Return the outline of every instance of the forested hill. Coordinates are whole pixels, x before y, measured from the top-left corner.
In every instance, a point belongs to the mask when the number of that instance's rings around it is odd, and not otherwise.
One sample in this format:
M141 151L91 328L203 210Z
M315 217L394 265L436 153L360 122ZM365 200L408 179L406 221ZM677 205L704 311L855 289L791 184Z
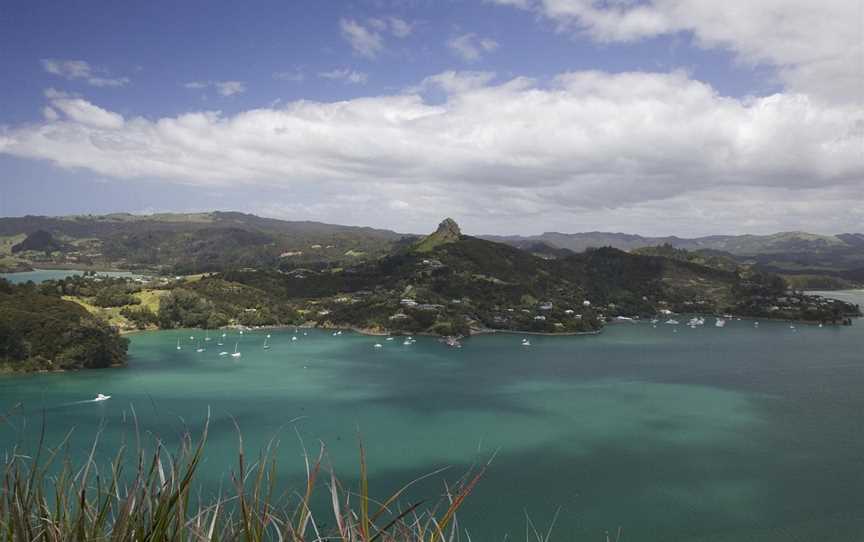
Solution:
M105 322L95 317L78 304L44 293L40 287L32 284L13 285L0 278L0 370L56 370L110 367L125 364L128 342Z
M731 258L739 264L755 265L763 270L792 275L816 275L831 276L859 283L864 283L864 234L852 233L833 235L819 235L802 232L785 232L768 235L719 235L691 238L683 238L674 236L660 237L647 237L638 235L595 231L571 234L552 232L531 236L484 236L484 239L510 244L522 248L539 245L579 252L592 248L611 247L632 252L647 247L666 246L691 252L698 252L706 256L717 256Z
M382 257L342 261L225 267L213 273L147 278L76 276L36 285L0 283L0 364L20 370L104 367L124 362L126 342L113 329L285 325L358 328L381 333L464 335L489 329L551 333L595 332L616 317L649 319L674 313L725 314L830 323L849 323L849 317L859 314L857 307L792 291L782 277L721 258L708 258L668 246L631 253L608 247L573 253L566 251L539 254L463 234L456 223L448 218L429 236L396 240ZM38 246L54 246L55 233L39 233Z
M340 267L377 259L414 243L419 237L380 229L344 226L305 221L287 221L234 212L216 212L207 213L138 215L120 214L55 217L26 216L0 219L0 271L13 271L36 267L144 269L169 274L184 274L254 268L276 268L286 271L323 262ZM824 282L826 276L834 277L837 284L864 283L864 234L815 235L803 232L789 232L770 235L718 235L698 238L652 237L610 232L564 233L550 232L534 236L481 236L486 240L509 244L545 259L557 259L592 248L610 247L630 251L664 245L702 255L706 260L713 256L785 275L799 275L796 284L806 284L809 274Z
M287 274L263 271L236 271L224 277L288 299L313 298L315 308L310 317L320 324L356 326L380 331L431 332L442 334L465 334L474 329L497 329L554 332L592 331L601 328L605 320L617 316L653 316L663 311L719 314L723 313L820 321L838 321L848 309L810 298L794 305L779 301L787 296L787 284L777 275L734 266L730 269L711 267L685 257L633 254L609 247L553 258L542 257L511 246L464 235L449 218L432 234L385 257L348 267L298 270Z
M0 266L12 270L28 265L137 269L150 269L175 274L218 271L234 267L273 267L311 261L351 262L380 256L388 252L403 236L392 231L369 228L332 225L318 222L276 220L232 211L188 214L158 214L142 216L123 214L52 217L30 216L0 219Z

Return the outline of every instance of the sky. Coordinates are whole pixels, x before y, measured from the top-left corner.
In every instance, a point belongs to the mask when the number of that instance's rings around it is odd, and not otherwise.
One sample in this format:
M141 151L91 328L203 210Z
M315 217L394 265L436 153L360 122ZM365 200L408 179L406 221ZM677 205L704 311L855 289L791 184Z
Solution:
M7 0L0 9L0 215L236 210L277 218L380 227L414 234L431 230L445 215L457 219L465 232L479 234L535 234L547 231L618 231L648 235L760 234L796 230L824 233L864 232L864 2L857 0L507 0L204 1Z

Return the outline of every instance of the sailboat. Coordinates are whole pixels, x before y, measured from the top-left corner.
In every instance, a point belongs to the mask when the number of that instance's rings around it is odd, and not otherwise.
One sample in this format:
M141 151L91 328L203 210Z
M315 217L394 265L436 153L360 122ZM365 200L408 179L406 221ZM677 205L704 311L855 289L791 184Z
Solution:
M209 341L212 339L209 336L209 331L205 333L205 339L203 340L207 341Z
M270 335L271 334L267 334L263 345L263 349L270 349L269 341Z
M198 348L197 346L196 352L201 353L205 351L205 350L202 346L200 340L198 343Z
M231 357L237 358L241 357L242 354L239 351L239 342L238 342L236 343L235 344L235 349L234 353L231 354Z
M179 350L183 349L182 348L180 344L180 340L179 337L178 337L176 349Z

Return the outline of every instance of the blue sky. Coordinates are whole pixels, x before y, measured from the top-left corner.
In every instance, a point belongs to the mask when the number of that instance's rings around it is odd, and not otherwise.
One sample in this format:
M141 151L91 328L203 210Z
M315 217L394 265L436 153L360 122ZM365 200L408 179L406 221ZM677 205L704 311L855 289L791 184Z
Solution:
M535 233L541 231L621 230L651 234L761 233L789 229L835 232L864 229L864 150L860 30L855 30L853 1L828 1L817 11L807 2L730 2L726 7L658 0L651 2L571 0L381 1L360 2L106 2L7 2L0 12L0 213L4 215L236 209L289 219L312 219L424 232L448 214L476 233Z

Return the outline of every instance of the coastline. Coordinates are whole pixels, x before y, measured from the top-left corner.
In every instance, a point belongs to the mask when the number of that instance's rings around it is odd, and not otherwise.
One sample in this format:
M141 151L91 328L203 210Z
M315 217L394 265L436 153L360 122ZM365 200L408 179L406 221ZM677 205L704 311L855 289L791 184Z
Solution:
M603 327L602 329L591 331L567 332L544 332L530 331L487 329L480 330L471 332L471 336L489 334L510 334L521 335L544 336L549 336L553 337L558 336L579 336L598 335L603 332Z

